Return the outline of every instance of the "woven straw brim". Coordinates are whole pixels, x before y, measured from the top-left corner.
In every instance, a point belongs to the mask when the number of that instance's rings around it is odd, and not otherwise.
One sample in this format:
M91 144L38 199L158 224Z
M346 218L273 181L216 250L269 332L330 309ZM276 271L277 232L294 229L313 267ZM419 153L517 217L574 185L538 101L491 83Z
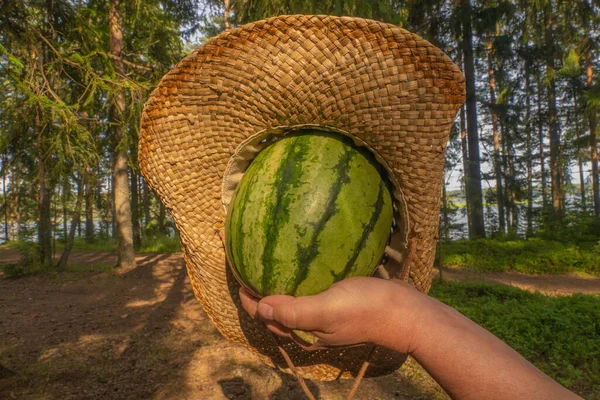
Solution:
M165 76L144 107L140 137L139 159L142 174L167 207L179 231L189 273L195 294L218 329L229 339L242 344L261 356L265 362L286 368L275 342L262 323L252 320L241 307L238 295L239 286L226 265L224 248L220 235L226 216L221 197L221 188L228 163L240 144L258 133L276 127L290 127L307 124L325 126L344 132L364 143L384 162L404 193L410 224L410 234L416 238L417 252L411 263L409 281L424 293L430 288L439 214L439 203L447 138L457 111L464 99L464 81L460 70L443 52L418 36L394 26L364 19L298 15L277 17L248 24L215 37L189 55ZM312 379L329 379L356 374L369 351L363 347L306 352L287 340L284 346L302 376ZM400 366L404 356L379 348L371 361L367 376L389 373Z

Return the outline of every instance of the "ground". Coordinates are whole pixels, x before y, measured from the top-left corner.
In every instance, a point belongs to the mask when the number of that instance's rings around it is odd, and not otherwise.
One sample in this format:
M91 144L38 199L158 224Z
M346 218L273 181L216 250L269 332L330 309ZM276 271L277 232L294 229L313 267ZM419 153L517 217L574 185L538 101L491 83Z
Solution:
M243 347L226 341L213 326L193 295L181 254L145 254L137 257L138 267L130 271L67 273L56 277L39 276L17 279L0 279L0 398L35 399L305 399L302 391L293 377L281 373L265 365ZM414 361L410 360L401 370L389 376L363 380L357 394L356 399L426 399L447 398L441 388ZM539 277L535 279L520 274L477 277L498 280L539 288L553 294L600 290L600 279L576 277ZM344 399L353 382L345 380L330 382L308 382L312 390L320 399ZM115 263L115 256L109 253L88 252L74 252L71 262L78 264ZM15 262L19 253L0 250L0 264ZM465 279L464 273L443 270L444 279Z

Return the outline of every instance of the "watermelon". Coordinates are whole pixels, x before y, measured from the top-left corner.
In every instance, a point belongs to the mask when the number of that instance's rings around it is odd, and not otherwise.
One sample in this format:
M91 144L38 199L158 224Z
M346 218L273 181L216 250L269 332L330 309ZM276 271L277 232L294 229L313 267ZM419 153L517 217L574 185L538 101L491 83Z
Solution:
M299 296L316 294L325 290L334 283L347 277L371 275L381 260L392 227L393 209L389 183L383 177L382 169L369 152L356 146L344 136L318 131L305 131L301 133L286 135L260 152L250 165L236 189L228 210L225 244L228 259L235 275L242 285L258 296L281 294Z

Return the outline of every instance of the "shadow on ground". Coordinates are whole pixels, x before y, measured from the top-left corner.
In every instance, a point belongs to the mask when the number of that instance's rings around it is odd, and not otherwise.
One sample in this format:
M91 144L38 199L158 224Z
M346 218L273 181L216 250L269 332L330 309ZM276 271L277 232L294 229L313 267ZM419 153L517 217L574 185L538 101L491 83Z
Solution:
M181 255L145 254L137 257L138 267L127 272L101 273L86 272L65 279L60 274L52 277L37 276L14 280L0 279L0 398L28 399L33 398L62 399L243 399L298 400L306 398L295 378L268 367L247 350L222 338L201 308L192 292ZM400 372L384 377L363 380L356 399L444 398L443 391L413 362L409 362ZM352 384L351 380L328 382L308 382L312 392L324 399L345 398ZM89 263L113 263L117 260L111 253L74 252L71 262L78 265Z

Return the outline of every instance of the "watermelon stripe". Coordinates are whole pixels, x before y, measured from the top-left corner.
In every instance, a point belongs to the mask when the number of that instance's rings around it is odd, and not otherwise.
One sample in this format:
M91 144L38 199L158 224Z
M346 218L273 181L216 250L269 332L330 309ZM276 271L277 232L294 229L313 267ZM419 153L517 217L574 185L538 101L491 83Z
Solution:
M351 270L355 262L366 243L376 224L382 211L384 204L384 182L380 180L379 185L378 196L374 206L374 210L368 223L363 227L363 231L361 237L354 247L352 257L350 258L341 272L337 274L333 271L330 272L334 278L334 282L338 282L347 276Z
M325 212L321 216L314 226L309 246L304 247L299 244L296 254L298 262L298 270L289 290L292 295L295 295L299 285L307 278L310 265L319 253L319 237L328 222L337 211L336 202L344 184L350 183L349 170L350 163L356 152L350 152L348 147L344 145L344 152L333 169L335 176L326 202L324 208Z
M273 187L276 193L275 199L270 206L269 218L265 218L265 225L266 241L264 250L261 257L263 268L261 280L262 287L262 291L267 293L271 291L275 282L275 278L274 274L277 261L274 254L279 238L279 231L282 226L289 221L289 204L291 200L288 193L290 188L298 186L302 181L302 164L309 151L309 146L305 141L299 142L300 137L295 137L288 145L281 162L275 175L276 177Z
M239 195L240 200L239 209L235 211L238 215L237 222L237 226L244 227L242 222L245 210L249 202L248 197L245 192L254 185L259 178L261 174L251 174L252 178L243 188L243 193ZM233 251L233 243L230 243L230 253L232 258L232 262L236 265L244 266L245 264L242 262L243 258L244 240L246 236L243 231L237 232L238 237L236 239L236 252ZM238 270L243 280L247 281L248 277L245 268L239 268ZM257 163L251 166L252 168L257 169L262 165ZM255 161L261 161L257 158ZM263 160L265 155L263 154Z

